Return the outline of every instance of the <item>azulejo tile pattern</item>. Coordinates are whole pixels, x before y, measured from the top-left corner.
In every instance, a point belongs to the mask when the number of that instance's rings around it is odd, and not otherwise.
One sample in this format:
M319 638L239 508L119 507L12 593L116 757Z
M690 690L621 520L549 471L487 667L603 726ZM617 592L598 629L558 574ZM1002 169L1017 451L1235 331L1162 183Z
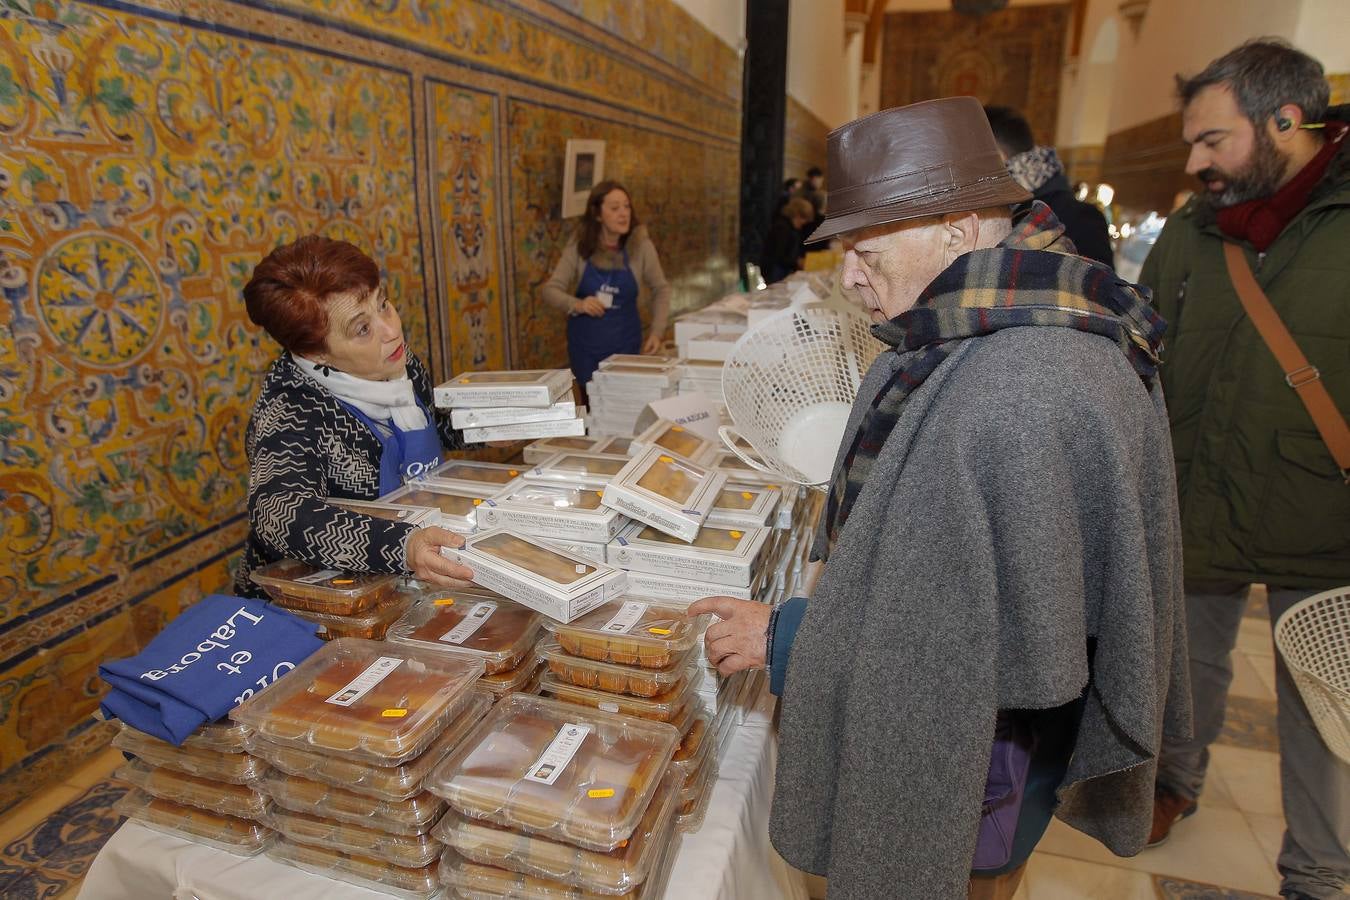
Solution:
M504 147L530 145L532 165L559 181L566 139L603 119L611 157L639 194L681 298L722 288L735 246L735 177L740 108L739 58L669 0L632 4L583 0L468 0L451 4L317 0L214 2L207 0L8 0L0 6L0 553L0 811L8 808L107 743L108 729L89 718L99 699L98 662L134 652L185 606L230 583L229 566L245 532L243 432L257 383L277 349L247 321L239 290L263 252L305 232L320 231L358 243L377 259L400 306L410 343L434 368L493 368L560 347L561 317L536 315L517 341L508 324L529 294L519 260L549 268L558 240L523 251L513 242L523 223L555 238L564 231L555 194L519 192ZM690 210L713 206L715 227L686 229ZM528 134L512 135L508 105L539 111L517 122ZM547 109L587 109L591 116L552 115Z
M789 96L787 100L784 149L784 177L804 177L806 171L813 166L826 170L826 137L830 128L802 104Z
M112 811L113 804L125 794L127 787L105 781L94 785L81 796L61 808L0 850L0 894L11 900L37 900L60 895L73 883L83 878L96 855L123 819Z

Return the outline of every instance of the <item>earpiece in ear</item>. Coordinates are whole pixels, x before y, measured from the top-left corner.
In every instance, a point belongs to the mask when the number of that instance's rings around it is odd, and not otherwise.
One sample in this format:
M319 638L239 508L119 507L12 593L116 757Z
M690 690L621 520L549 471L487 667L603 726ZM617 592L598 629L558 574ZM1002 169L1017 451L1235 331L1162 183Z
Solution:
M1290 130L1293 126L1294 122L1290 119L1282 117L1277 119L1277 129L1282 132Z

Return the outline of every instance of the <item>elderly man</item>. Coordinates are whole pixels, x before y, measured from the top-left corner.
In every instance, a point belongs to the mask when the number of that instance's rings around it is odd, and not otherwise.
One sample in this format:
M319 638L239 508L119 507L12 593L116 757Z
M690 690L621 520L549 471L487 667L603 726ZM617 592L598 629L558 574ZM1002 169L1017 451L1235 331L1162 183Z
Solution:
M830 213L815 237L840 236L846 249L843 279L871 312L877 336L889 345L864 377L841 447L816 553L826 563L814 596L773 609L727 598L707 598L690 609L721 617L707 632L708 655L723 673L767 664L783 705L771 839L788 862L829 878L831 898L1009 897L1052 812L1124 855L1139 852L1149 832L1156 753L1164 732L1189 728L1178 517L1165 409L1157 382L1157 343L1164 327L1140 292L1098 264L1065 251L1061 227L1042 203L1013 220L1011 207L1030 198L1008 175L978 101L956 97L887 110L848 124L829 135Z

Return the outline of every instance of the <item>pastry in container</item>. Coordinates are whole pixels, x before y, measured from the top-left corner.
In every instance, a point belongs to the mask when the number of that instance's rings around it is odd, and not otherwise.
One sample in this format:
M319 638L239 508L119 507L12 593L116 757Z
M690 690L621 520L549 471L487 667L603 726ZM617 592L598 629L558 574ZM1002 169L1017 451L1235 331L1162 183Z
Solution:
M716 470L699 466L658 446L650 446L638 452L604 487L603 503L639 521L687 542L694 540L727 480L726 475Z
M312 622L317 626L316 635L325 640L334 640L340 638L351 638L371 640L382 640L386 637L388 628L410 608L415 598L413 594L406 592L395 592L382 605L353 616L334 615L306 610L290 609L294 615Z
M512 693L531 693L537 685L538 680L547 669L546 664L535 654L531 652L515 669L489 676L485 676L479 680L476 689L491 698L494 704Z
M697 688L703 679L701 670L691 665L687 681L681 688L650 698L619 694L578 686L559 679L551 672L546 672L541 680L540 692L567 703L590 707L604 711L666 723L678 721L697 698Z
M484 667L480 656L461 652L433 652L409 646L343 637L324 646L292 671L230 712L231 719L251 726L258 735L273 742L383 766L396 766L420 755L463 710Z
M268 825L290 842L324 849L336 852L366 856L397 867L416 868L427 866L438 859L444 844L430 834L401 835L309 814L274 807L265 820Z
M471 738L435 770L428 781L429 789L448 800L461 814L594 850L610 852L631 836L665 773L679 739L678 731L668 725L590 710L529 695L513 694L499 703Z
M538 612L504 598L486 599L478 595L452 591L444 591L438 594L430 594L411 607L388 631L388 641L434 650L457 649L482 656L487 676L517 668L533 648L539 639L543 618Z
M551 673L560 680L577 686L647 698L655 697L681 688L688 676L688 667L696 648L692 646L679 655L665 668L647 668L603 662L571 655L565 652L555 638L540 645L539 653L547 662Z
M715 742L712 738L712 718L699 702L691 705L686 724L682 721L673 722L681 731L682 738L671 763L671 770L687 777L694 772L704 759L704 754L710 753L715 748Z
M247 739L252 730L246 726L223 717L220 721L205 723L186 738L181 746L225 753L241 753L247 750Z
M516 480L522 473L524 467L510 464L484 462L475 460L451 459L434 468L426 475L424 480L431 484L467 488L475 488L492 493L502 490Z
M382 895L395 897L401 900L432 900L440 895L439 859L426 866L413 868L395 866L366 854L348 853L295 843L280 837L266 850L268 857L313 874L369 889Z
M668 774L662 781L630 838L612 852L600 852L520 833L486 821L467 818L451 811L433 828L433 834L467 861L556 881L594 893L611 896L628 894L645 882L672 836L678 793L682 783L679 776Z
M678 803L676 822L679 831L685 833L697 832L702 826L709 807L712 793L718 774L718 770L714 754L695 785L687 786L681 793Z
M207 779L168 769L151 766L137 759L126 763L113 772L113 778L138 788L153 797L221 814L260 820L268 810L270 801L267 795L248 785L232 784Z
M545 627L552 631L563 650L572 655L603 662L657 669L667 668L680 655L696 645L708 622L708 616L689 617L682 609L630 597L612 601L567 624L546 622Z
M425 751L407 762L394 766L377 766L275 743L255 735L249 740L249 751L266 760L276 769L284 773L346 789L352 792L384 800L399 801L408 799L422 792L427 774L473 730L494 702L490 696L475 691L462 712Z
M651 446L658 446L696 463L704 463L711 459L717 451L717 447L696 433L679 424L667 420L659 419L633 439L628 449L629 455L634 455L638 452Z
M330 615L353 616L370 610L392 599L398 579L397 575L346 572L341 570L321 568L293 559L284 559L263 566L250 573L250 578L267 592L273 603L289 610L302 610Z
M437 485L423 482L412 482L383 496L381 502L416 508L431 508L437 511L436 525L463 534L470 534L477 530L477 508L487 499L501 492L497 487L485 492L482 487L469 489Z
M147 764L230 784L255 784L266 774L268 767L266 763L245 753L228 753L186 746L178 747L124 725L111 743L114 747L139 758Z
M274 840L274 831L250 819L220 814L154 797L138 789L132 789L113 806L114 811L154 830L240 856L253 856L268 848Z
M379 799L308 779L272 770L260 785L278 807L297 812L309 814L401 835L426 834L446 807L441 799L425 791L407 799L398 801Z
M526 471L523 476L527 481L562 482L600 490L628 464L627 455L574 452L560 454Z

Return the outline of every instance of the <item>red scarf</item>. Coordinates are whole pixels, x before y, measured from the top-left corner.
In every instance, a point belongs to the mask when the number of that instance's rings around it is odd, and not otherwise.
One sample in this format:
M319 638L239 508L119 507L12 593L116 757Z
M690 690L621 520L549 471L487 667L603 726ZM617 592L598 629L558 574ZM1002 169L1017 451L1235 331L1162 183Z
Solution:
M1306 206L1312 191L1325 174L1333 158L1340 149L1348 128L1346 122L1328 121L1325 125L1325 144L1319 153L1292 179L1272 195L1227 207L1218 211L1217 222L1221 231L1230 238L1249 241L1258 253L1266 251L1292 219Z

